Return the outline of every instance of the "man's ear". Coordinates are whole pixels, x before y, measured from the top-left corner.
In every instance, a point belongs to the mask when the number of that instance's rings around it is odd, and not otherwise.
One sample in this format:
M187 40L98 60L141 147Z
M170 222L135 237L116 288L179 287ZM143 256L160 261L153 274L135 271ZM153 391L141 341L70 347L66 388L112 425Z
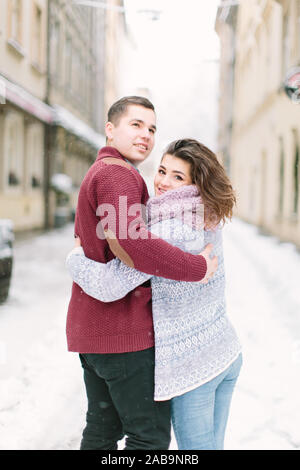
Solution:
M105 133L108 140L112 140L113 138L113 134L114 124L109 121L105 125Z

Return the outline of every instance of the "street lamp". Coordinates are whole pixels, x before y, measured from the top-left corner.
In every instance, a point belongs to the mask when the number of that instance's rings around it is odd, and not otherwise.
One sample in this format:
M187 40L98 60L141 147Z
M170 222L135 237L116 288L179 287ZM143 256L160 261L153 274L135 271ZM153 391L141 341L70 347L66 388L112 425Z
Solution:
M293 103L298 104L300 103L300 67L296 67L289 71L283 84L284 90L287 95L292 101Z

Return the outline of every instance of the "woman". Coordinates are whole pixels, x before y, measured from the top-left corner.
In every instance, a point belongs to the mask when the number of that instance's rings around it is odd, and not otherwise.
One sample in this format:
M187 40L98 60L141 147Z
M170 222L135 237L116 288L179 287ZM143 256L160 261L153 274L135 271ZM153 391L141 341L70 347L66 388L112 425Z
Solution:
M213 152L194 139L183 139L170 144L164 154L154 181L155 195L147 204L147 221L151 233L186 251L196 254L207 244L213 243L214 253L218 258L218 269L213 278L206 283L175 281L142 273L125 265L117 258L106 264L96 262L85 257L81 247L75 248L67 257L67 266L74 281L88 294L104 302L111 302L123 297L131 290L151 278L155 340L155 400L171 400L172 422L179 449L223 449L225 431L232 394L242 364L241 347L235 331L226 315L224 263L222 245L222 224L231 217L235 198L231 184Z

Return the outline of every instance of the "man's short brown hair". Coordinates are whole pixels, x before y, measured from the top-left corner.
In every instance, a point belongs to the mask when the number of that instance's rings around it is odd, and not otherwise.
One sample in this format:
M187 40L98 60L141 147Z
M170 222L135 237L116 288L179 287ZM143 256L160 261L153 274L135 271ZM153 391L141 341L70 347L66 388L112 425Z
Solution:
M113 104L110 108L108 112L108 121L114 123L112 124L117 125L120 118L126 113L128 106L132 105L136 105L151 109L155 112L154 106L147 98L139 96L128 96L120 99Z

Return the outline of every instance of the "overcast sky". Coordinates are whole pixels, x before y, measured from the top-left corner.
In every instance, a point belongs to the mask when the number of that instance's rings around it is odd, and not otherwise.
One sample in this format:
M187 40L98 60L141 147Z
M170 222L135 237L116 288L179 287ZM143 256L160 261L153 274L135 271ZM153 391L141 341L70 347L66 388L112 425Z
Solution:
M218 75L219 39L214 29L217 10L221 0L124 0L128 12L126 16L136 47L136 55L133 63L128 68L128 75L131 85L134 80L137 86L148 88L157 111L158 127L156 154L160 154L164 146L172 140L184 137L194 137L216 150L217 105L218 89ZM138 12L145 9L159 10L158 20L151 19L154 15Z

